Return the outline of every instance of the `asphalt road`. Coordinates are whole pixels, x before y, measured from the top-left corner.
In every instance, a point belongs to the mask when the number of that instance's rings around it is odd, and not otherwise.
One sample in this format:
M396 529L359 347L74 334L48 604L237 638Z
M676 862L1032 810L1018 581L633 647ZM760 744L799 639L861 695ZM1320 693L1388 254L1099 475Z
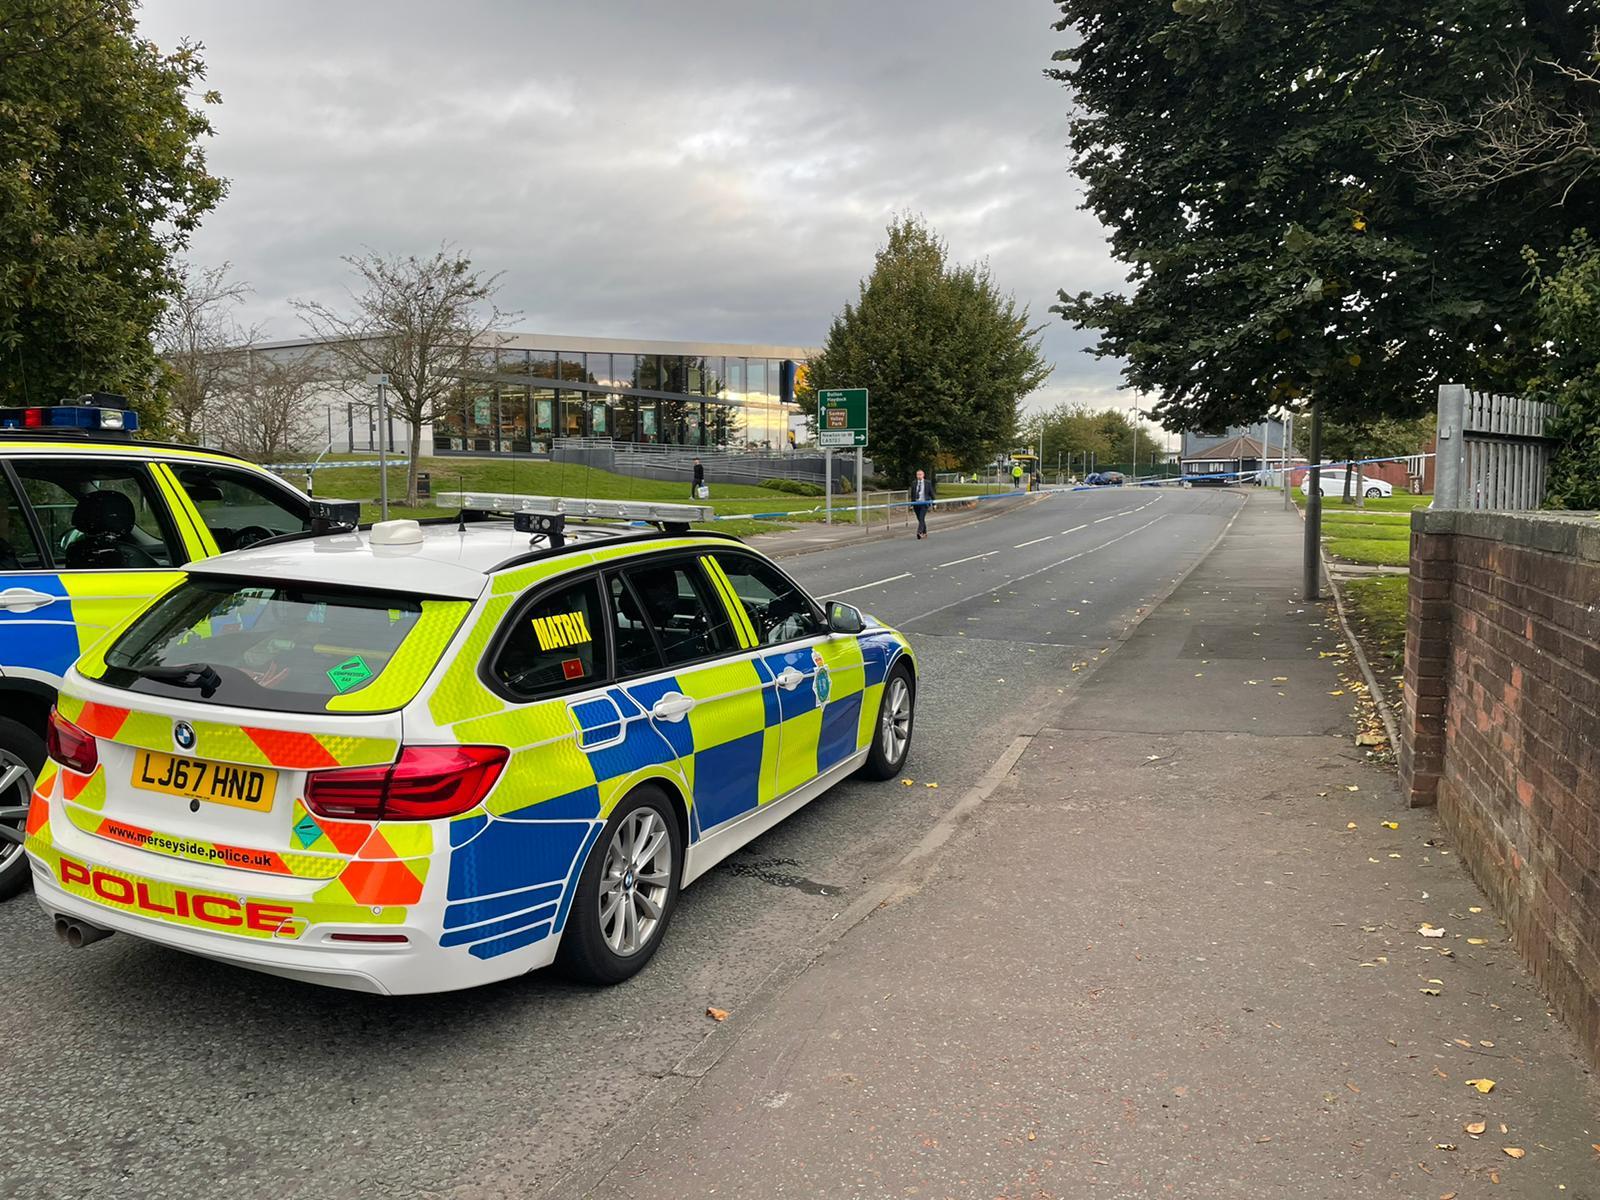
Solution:
M1229 491L1118 490L1047 497L1022 509L918 541L909 537L790 558L785 566L817 594L845 598L911 635L922 670L915 739L904 782L843 784L741 852L685 893L665 946L642 976L608 991L578 988L541 974L468 993L389 999L315 988L214 964L119 936L74 953L59 946L30 896L0 907L0 1197L322 1197L526 1194L570 1168L600 1139L629 1128L630 1107L706 1036L708 1005L738 1011L792 948L816 936L868 882L900 858L1004 749L1038 697L1076 686L1136 618L1207 551L1241 502Z

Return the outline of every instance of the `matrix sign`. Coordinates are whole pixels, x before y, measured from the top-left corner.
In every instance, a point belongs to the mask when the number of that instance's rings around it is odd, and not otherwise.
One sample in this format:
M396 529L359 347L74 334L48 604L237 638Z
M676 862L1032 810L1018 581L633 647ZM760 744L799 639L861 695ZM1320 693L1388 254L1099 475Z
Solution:
M822 390L818 392L818 445L824 448L846 448L865 447L868 443L868 390L863 388Z

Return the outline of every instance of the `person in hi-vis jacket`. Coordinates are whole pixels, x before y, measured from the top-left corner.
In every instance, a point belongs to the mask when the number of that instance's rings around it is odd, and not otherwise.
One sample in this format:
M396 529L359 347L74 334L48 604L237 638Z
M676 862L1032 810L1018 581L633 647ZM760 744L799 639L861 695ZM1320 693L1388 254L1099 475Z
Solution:
M931 503L935 498L935 489L933 481L926 478L923 470L918 469L910 490L910 502L917 519L917 538L921 539L927 537L926 516Z

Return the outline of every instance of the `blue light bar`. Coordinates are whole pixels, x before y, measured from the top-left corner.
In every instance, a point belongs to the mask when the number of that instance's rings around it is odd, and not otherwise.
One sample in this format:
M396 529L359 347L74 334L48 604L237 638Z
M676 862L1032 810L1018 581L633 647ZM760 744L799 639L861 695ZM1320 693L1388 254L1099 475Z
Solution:
M133 410L73 405L46 407L0 408L0 429L61 430L73 430L132 433L139 427L137 414Z

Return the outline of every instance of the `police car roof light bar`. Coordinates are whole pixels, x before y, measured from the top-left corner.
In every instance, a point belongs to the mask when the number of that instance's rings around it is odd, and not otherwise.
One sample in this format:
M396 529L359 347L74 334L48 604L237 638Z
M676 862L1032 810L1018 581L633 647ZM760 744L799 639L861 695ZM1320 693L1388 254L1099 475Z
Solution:
M37 430L41 432L107 432L129 434L139 429L138 414L126 408L126 398L112 393L95 392L74 398L64 399L52 406L35 406L12 408L0 408L0 429Z
M633 521L678 525L715 520L715 510L710 506L643 501L533 496L499 493L445 493L438 498L441 502L458 503L460 507L509 515L520 513L554 513L570 518Z

